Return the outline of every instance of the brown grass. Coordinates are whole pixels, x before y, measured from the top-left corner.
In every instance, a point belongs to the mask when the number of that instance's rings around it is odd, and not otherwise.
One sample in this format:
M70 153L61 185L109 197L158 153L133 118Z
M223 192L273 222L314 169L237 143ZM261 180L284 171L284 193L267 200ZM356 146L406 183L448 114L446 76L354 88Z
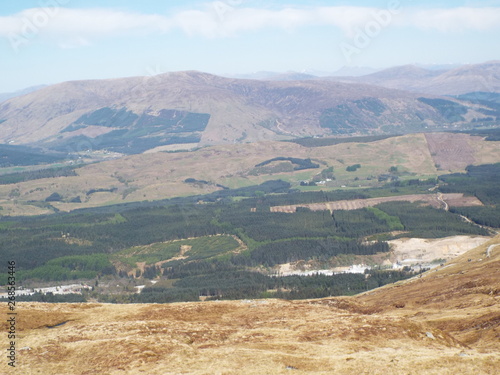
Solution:
M314 159L334 168L336 187L347 186L371 186L374 176L385 173L392 166L397 166L400 170L415 173L416 178L436 176L439 172L435 168L426 137L422 134L413 134L367 143L348 143L325 147L307 148L293 143L281 142L262 142L239 145L223 145L208 147L192 152L170 153L154 153L130 156L90 165L77 170L78 176L74 176L37 180L9 185L0 185L0 205L4 208L1 214L40 214L50 212L27 204L29 200L42 201L55 191L68 200L80 195L83 203L71 203L55 202L54 206L64 211L85 207L89 207L134 201L155 200L180 196L210 193L218 188L213 185L198 186L182 182L188 177L209 181L233 188L258 184L268 180L281 179L297 184L302 180L310 179L322 170L316 169L253 176L248 173L259 163L280 156L289 156ZM500 161L500 149L497 142L487 142L475 137L459 134L448 134L446 140L456 149L467 143L468 149L474 156L475 163ZM87 194L90 189L116 188L116 192ZM359 164L363 166L355 172L346 172L346 165ZM443 155L452 162L457 157L453 152ZM460 173L466 165L462 164L451 171ZM19 197L9 197L14 189L19 189Z
M240 374L286 374L290 373L341 374L494 374L500 366L499 348L500 310L500 251L493 251L490 258L485 258L486 248L493 243L500 243L497 238L457 258L453 262L416 279L381 288L356 297L345 297L298 301L268 300L230 301L151 305L59 304L24 303L19 304L19 334L18 349L29 346L31 350L18 350L18 373L29 374ZM52 328L46 327L62 322L67 324ZM0 372L9 373L5 365Z

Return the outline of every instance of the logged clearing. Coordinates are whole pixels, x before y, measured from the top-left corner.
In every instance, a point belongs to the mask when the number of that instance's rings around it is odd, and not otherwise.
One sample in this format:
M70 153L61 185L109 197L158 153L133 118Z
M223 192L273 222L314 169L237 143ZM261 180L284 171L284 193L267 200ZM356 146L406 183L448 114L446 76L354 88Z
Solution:
M401 263L430 263L437 260L444 262L463 254L468 251L481 245L490 240L490 237L480 236L471 237L469 236L452 236L450 237L435 239L413 238L405 238L388 241L392 248L394 260Z
M437 168L441 170L452 170L463 169L469 165L475 164L476 160L475 155L476 152L473 147L474 141L482 139L479 137L475 137L465 134L439 133L426 133L425 137L429 146L429 150L435 163Z
M407 195L383 197L371 198L363 199L345 200L305 204L274 206L270 208L271 212L279 212L292 213L296 212L297 207L306 207L313 211L319 211L328 210L332 212L336 210L352 210L375 206L381 203L399 201L418 202L438 208L442 207L443 203L438 198L436 194L415 194L411 195ZM476 206L483 204L475 197L467 197L460 193L441 194L441 199L445 201L449 206Z
M460 193L448 193L446 194L442 194L442 199L451 207L455 207L476 206L483 206L482 202L475 196L465 196Z
M451 263L428 272L421 277L384 287L357 296L296 301L270 300L253 300L141 305L20 303L18 309L17 369L11 371L4 362L0 373L67 375L82 374L302 374L496 374L500 365L500 253L493 245L500 243L500 235L493 239L455 259ZM8 323L2 322L2 330L6 332ZM5 303L0 310L5 315L7 311Z

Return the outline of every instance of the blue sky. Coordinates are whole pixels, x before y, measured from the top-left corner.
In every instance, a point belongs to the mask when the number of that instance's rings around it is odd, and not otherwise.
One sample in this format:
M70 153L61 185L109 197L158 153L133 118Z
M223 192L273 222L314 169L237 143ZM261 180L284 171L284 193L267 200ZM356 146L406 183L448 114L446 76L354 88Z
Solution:
M170 71L197 70L218 74L236 74L260 71L312 71L333 72L344 66L364 66L380 68L413 63L426 64L465 64L500 59L500 1L485 0L463 1L428 0L302 1L217 0L209 1L48 0L0 2L0 92L8 92L39 84L48 84L71 80L151 75Z

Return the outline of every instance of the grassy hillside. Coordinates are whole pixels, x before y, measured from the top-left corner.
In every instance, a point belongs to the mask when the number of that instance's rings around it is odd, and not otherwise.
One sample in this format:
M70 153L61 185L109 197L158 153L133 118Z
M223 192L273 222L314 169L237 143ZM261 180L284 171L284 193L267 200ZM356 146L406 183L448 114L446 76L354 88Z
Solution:
M151 201L180 196L207 194L227 187L236 188L260 184L269 180L281 179L290 183L292 187L305 191L315 191L380 186L394 179L401 181L434 177L447 172L461 172L473 157L473 164L500 161L500 152L496 142L485 142L481 138L458 134L447 134L444 140L451 150L464 150L463 145L467 146L467 153L438 153L433 155L429 149L428 139L419 133L369 142L339 144L317 147L305 147L294 143L282 142L264 142L241 145L225 145L208 147L191 152L159 153L138 155L89 165L75 170L76 176L43 179L0 185L0 205L3 209L0 214L39 214L55 210L45 205L41 208L39 202L43 202L53 193L61 194L62 200L50 204L57 210L67 211L85 207L92 207L136 201ZM319 168L297 169L286 158L310 159ZM329 182L315 186L301 186L301 182L319 182L333 176ZM261 167L257 165L276 158L285 158ZM360 165L354 172L347 171L347 166ZM208 182L204 184L188 183L189 179ZM438 169L435 164L438 160L442 165ZM451 169L443 171L448 164Z
M170 373L207 373L286 374L292 372L314 374L336 373L411 374L445 374L450 372L468 374L494 374L499 367L498 330L500 275L497 271L500 253L497 245L489 258L484 258L487 249L500 243L499 237L446 265L407 282L389 286L354 297L341 297L300 301L262 300L220 301L193 303L130 305L104 304L57 304L19 303L19 325L23 333L17 344L18 348L31 348L19 352L18 370L27 373L35 371L41 374L73 374L122 372L159 374ZM7 306L3 303L2 313L7 313ZM3 328L7 330L7 322L3 322Z
M145 266L150 266L174 259L190 261L209 258L235 251L241 246L232 236L206 236L190 239L169 241L161 243L155 243L144 246L138 246L122 250L112 256L112 261L125 264L134 269L138 263L144 263Z

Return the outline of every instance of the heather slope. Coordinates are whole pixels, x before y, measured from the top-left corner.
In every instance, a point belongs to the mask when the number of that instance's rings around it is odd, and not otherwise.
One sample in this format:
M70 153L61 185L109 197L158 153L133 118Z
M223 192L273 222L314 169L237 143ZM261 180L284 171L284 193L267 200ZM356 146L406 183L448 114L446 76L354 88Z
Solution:
M499 236L437 269L428 272L419 278L384 287L359 296L297 301L263 300L221 301L159 305L59 304L23 303L18 306L19 329L17 372L46 374L89 374L94 373L127 374L139 373L158 374L182 373L205 374L221 373L234 374L284 374L289 372L322 374L335 373L400 374L447 374L460 373L493 374L499 366L499 305L500 276L497 272L500 260Z

